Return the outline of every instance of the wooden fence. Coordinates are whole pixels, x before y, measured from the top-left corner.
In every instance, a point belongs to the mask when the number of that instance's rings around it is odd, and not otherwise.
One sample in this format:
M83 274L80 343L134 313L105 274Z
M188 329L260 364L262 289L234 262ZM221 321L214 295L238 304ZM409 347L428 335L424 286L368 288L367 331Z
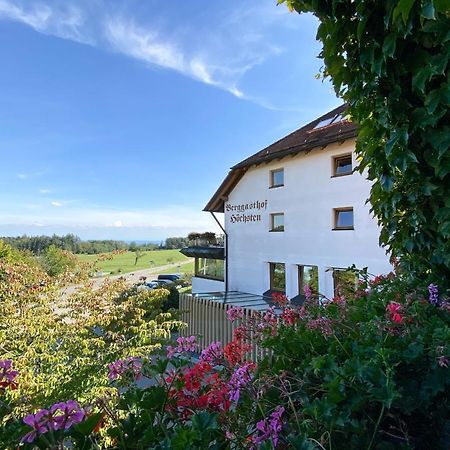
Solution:
M201 350L207 347L213 342L220 341L223 346L232 341L234 329L251 318L255 311L249 308L242 308L244 312L244 317L232 323L227 318L227 312L233 305L202 298L198 298L188 294L180 294L180 302L181 320L188 325L180 333L181 336L187 336L196 335ZM251 334L250 339L251 350L247 357L256 362L270 353L267 350L261 347L256 339Z

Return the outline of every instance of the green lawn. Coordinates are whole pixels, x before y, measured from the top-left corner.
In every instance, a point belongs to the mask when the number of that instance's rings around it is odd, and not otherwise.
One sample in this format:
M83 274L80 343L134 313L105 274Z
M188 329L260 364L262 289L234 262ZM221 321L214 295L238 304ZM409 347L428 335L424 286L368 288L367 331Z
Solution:
M135 265L135 252L127 252L113 256L113 258L97 262L98 271L109 272L116 275L120 269L122 273L132 272L136 270L149 269L174 263L181 263L190 260L177 250L157 250L145 252ZM161 273L186 272L193 272L193 262L180 266L180 268L176 267L164 271ZM76 256L83 262L93 262L97 260L100 255L88 255L80 254Z

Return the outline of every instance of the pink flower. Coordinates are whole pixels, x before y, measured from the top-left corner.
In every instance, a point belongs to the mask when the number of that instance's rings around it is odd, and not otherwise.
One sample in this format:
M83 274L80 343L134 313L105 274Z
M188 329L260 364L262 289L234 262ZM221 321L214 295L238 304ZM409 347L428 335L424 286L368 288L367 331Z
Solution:
M201 352L200 358L199 358L201 362L213 363L222 360L224 355L221 343L217 341L212 343L205 349Z
M309 319L306 324L306 327L312 330L319 330L324 337L327 337L333 335L332 322L330 319L323 317L320 318L314 319Z
M81 422L85 419L85 412L79 405L76 401L72 400L68 400L67 402L62 402L54 404L51 408L50 411L53 416L55 430L63 429L67 430L73 425L77 424Z
M142 362L137 358L130 357L123 360L118 360L108 365L109 372L108 375L109 379L112 380L118 379L127 373L132 373L135 380L138 380L142 375L141 371L142 367Z
M282 320L285 325L293 325L296 321L299 316L298 312L291 308L285 308L281 314L280 316Z
M400 324L403 322L404 318L400 313L402 309L402 305L396 302L391 302L387 305L386 310L389 314L389 316L390 320L398 324Z
M229 389L230 400L237 403L239 401L241 388L250 382L252 378L251 371L254 367L254 363L247 363L242 366L237 368L230 378L229 385Z
M167 358L171 359L176 353L193 352L197 352L199 348L198 344L196 342L196 336L192 336L188 337L179 337L177 340L178 346L175 347L171 346L167 346Z
M438 357L437 356L437 361L439 366L442 367L448 368L449 366L449 358L443 355Z
M14 390L17 386L17 382L15 380L18 374L17 371L12 370L12 360L6 359L8 360L0 360L0 389L4 389L8 387Z
M25 424L32 428L32 431L31 431L22 437L21 442L31 443L40 435L45 433L54 428L54 423L52 415L47 409L42 409L35 414L28 415L22 420Z
M260 421L256 424L256 428L258 433L252 437L253 443L257 445L269 439L271 439L274 448L276 448L278 444L279 438L278 436L282 429L282 424L281 417L285 410L283 406L277 406L274 412L271 414L269 419L265 419Z
M309 285L307 284L306 283L303 289L306 299L309 300L312 296L312 291Z
M272 301L280 307L285 307L288 303L289 302L288 298L285 294L277 292L273 292L275 293L272 293Z
M231 322L233 322L240 318L243 318L244 316L244 312L243 308L239 307L231 307L226 311L227 317L227 319Z

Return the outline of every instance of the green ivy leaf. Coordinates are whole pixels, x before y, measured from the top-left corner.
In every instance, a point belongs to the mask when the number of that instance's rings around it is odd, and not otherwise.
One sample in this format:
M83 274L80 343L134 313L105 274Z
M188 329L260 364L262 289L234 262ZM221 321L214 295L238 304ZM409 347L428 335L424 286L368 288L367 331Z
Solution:
M403 21L406 25L409 15L410 11L413 5L415 0L399 0L396 7L394 8L393 15L393 20L395 21L400 14L402 15Z
M434 6L433 1L428 0L424 5L423 8L422 6L421 16L425 18L434 20L435 18L435 10Z

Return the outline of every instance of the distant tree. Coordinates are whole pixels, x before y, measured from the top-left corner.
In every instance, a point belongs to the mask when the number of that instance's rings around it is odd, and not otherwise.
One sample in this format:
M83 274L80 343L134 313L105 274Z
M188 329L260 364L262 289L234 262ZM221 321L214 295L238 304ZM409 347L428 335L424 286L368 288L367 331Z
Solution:
M44 254L41 258L42 266L46 273L50 276L54 277L62 274L69 271L76 269L77 265L77 260L75 256L70 252L59 248L54 245L51 245Z
M179 249L184 247L188 245L188 238L184 237L170 237L166 239L165 244L165 248L168 249Z
M135 255L135 261L134 265L136 266L137 264L139 259L145 255L145 251L144 253L140 248L137 247L134 251Z

